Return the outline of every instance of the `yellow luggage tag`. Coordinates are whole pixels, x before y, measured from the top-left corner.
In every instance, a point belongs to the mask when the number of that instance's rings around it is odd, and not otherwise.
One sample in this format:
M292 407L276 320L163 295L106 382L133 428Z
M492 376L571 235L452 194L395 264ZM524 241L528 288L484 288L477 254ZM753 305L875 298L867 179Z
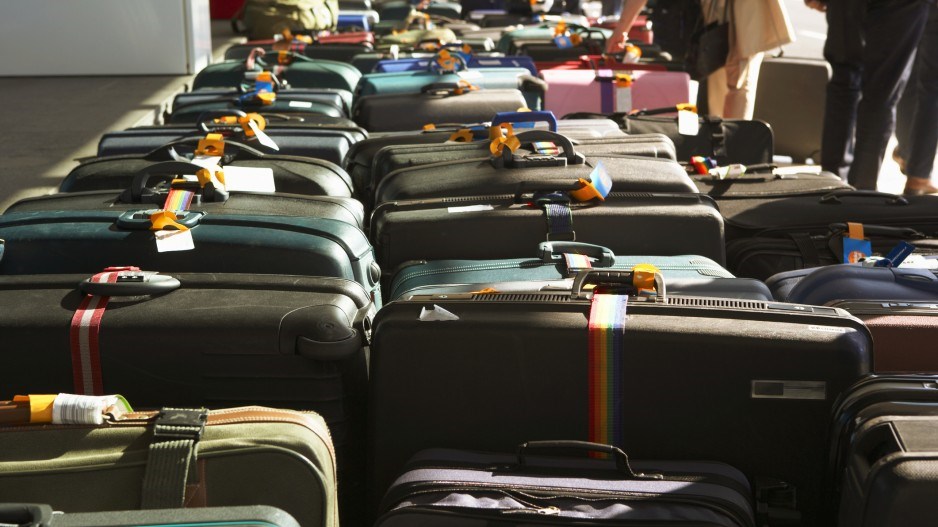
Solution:
M495 126L490 127L489 132L489 136L491 141L490 146L490 151L494 157L501 157L504 153L506 146L513 154L520 146L520 141L515 135L511 123L502 123Z
M239 125L240 123L246 137L256 137L259 143L275 151L279 151L279 145L263 131L266 127L266 120L259 114L255 113L251 113L243 117L239 118Z
M864 228L862 224L857 223L847 222L848 231L843 239L843 263L857 263L866 258L872 256L872 250L871 241L864 239Z
M633 285L639 294L657 294L656 277L661 274L659 269L655 266L651 264L644 263L633 266L632 271L632 275Z
M602 162L598 161L588 179L579 178L578 182L581 186L576 190L570 191L570 196L574 199L581 202L591 201L597 199L603 202L612 190L612 181Z

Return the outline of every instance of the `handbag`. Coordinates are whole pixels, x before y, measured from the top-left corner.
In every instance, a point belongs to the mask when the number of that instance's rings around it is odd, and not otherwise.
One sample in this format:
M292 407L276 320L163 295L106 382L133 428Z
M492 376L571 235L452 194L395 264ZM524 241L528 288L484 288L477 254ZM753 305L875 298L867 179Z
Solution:
M703 25L705 19L715 20L714 13L718 0L712 0L710 6L710 15L706 19L701 17L701 24L691 37L691 42L686 61L686 69L693 79L701 80L725 65L729 52L729 31L730 21L729 17L733 0L725 0L723 22L714 21L709 24Z

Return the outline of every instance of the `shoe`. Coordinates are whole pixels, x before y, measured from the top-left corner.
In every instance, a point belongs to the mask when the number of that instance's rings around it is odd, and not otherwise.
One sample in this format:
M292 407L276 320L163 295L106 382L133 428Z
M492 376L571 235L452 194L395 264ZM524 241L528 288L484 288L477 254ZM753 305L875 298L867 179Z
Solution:
M932 185L930 180L925 178L916 178L908 177L905 187L903 191L903 195L910 196L914 196L938 193L938 188Z
M897 164L900 171L903 175L906 175L906 163L904 158L900 155L899 150L899 146L896 146L892 152L892 158Z

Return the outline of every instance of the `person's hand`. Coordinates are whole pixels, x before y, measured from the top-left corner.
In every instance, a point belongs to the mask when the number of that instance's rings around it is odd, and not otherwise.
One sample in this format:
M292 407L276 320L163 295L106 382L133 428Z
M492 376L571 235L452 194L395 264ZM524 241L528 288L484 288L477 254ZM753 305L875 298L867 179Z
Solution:
M812 9L822 12L826 12L827 8L827 2L824 0L804 0L806 6Z
M621 53L624 51L627 41L625 33L615 31L606 41L606 54L614 54Z

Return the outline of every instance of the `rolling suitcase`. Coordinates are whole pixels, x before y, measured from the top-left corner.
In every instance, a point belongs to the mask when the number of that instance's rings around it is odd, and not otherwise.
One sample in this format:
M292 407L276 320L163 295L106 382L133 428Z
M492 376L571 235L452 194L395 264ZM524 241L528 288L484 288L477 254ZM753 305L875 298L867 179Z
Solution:
M699 190L717 200L730 199L745 199L756 198L771 199L783 197L805 195L824 195L833 191L853 188L837 176L829 172L804 172L780 171L773 165L747 166L744 174L737 176L729 176L722 177L707 175L694 174L693 179Z
M275 274L333 277L356 281L372 294L376 305L381 305L379 282L380 270L374 262L372 249L361 230L345 222L331 219L278 216L209 214L195 211L177 212L176 222L188 229L191 239L188 250L167 250L164 242L157 243L151 210L104 211L47 211L0 214L0 239L5 240L3 257L0 261L0 274L95 273L116 263L156 268L166 272L207 272Z
M239 167L270 170L275 191L295 194L316 195L328 195L340 197L352 197L353 193L351 180L347 173L337 165L325 160L293 156L285 156L262 153L248 146L225 140L225 150L219 164L223 167ZM197 148L197 140L185 140L168 144L147 154L137 155L109 156L91 159L73 169L60 184L59 192L74 192L96 190L122 190L133 187L135 179L150 171L158 164L164 174L180 174L179 169L189 169L188 174L196 174L198 169L189 163L184 154ZM162 163L173 162L175 156L181 158L183 165L167 165Z
M372 52L374 39L372 33L364 33L362 37L357 38L355 42L341 42L331 43L319 42L307 45L306 43L295 41L288 46L295 52L301 53L309 58L342 62L349 62L356 54ZM267 52L274 51L275 42L271 40L266 41L255 41L244 44L236 44L227 49L224 56L224 60L245 60L254 48L260 47ZM353 34L345 33L346 37Z
M380 496L403 469L407 459L420 450L431 447L504 451L523 441L561 438L627 445L635 458L711 459L735 466L757 482L757 494L775 494L766 501L796 506L806 525L818 525L823 503L819 497L828 449L825 436L835 398L870 369L872 342L863 323L838 309L755 301L667 296L660 282L653 297L629 295L627 307L622 296L584 293L584 284L617 289L636 280L635 273L593 270L578 273L571 290L417 296L389 303L376 316L372 343L369 416L372 499ZM588 345L592 338L610 343L604 355ZM587 327L621 327L614 335Z
M683 72L651 71L634 71L629 74L632 86L623 89L630 91L629 100L620 98L621 88L617 87L617 77L611 72L584 70L563 70L549 69L541 72L550 87L545 99L545 108L560 116L580 112L612 113L617 112L628 112L633 109L656 108L687 103L690 99L690 76Z
M533 76L538 76L538 70L534 63L529 57L519 56L506 57L502 56L490 56L470 55L467 61L467 67L474 69L505 68L524 68ZM374 67L373 73L390 73L426 71L430 68L433 61L433 54L428 54L424 57L415 57L412 53L410 58L386 59L379 60Z
M381 269L392 270L404 262L414 260L473 259L504 259L529 257L530 248L543 241L580 241L610 248L618 255L653 255L666 256L688 254L701 255L722 264L724 257L722 219L711 199L693 194L618 193L612 192L602 204L570 202L560 197L548 196L535 200L531 194L427 199L382 203L375 207L370 222L371 235ZM572 224L565 224L565 218L572 218Z
M286 92L282 95L275 95L276 99L270 103L251 98L243 99L233 90L217 90L218 97L202 98L198 90L188 103L178 105L171 113L164 113L163 119L166 124L193 124L202 119L204 115L222 112L230 113L236 111L279 116L283 119L296 120L324 118L342 119L348 117L352 97L350 92L343 90L334 90L345 94L331 93L324 96L319 94L294 96Z
M272 110L289 108L291 112L298 113L305 109L310 110L304 113L312 113L315 109L326 108L319 113L329 114L333 113L330 107L334 107L346 117L349 113L352 103L352 95L350 91L342 89L326 88L291 88L277 90L276 95L280 102L276 100L271 104L262 104L260 109L273 114ZM244 102L239 99L246 92L240 88L204 88L198 90L180 93L174 97L167 117L176 112L181 113L194 113L191 107L212 103L217 105L223 102L243 106L251 106L250 102ZM304 103L312 103L309 107ZM231 101L238 98L237 102Z
M370 132L410 131L423 129L426 124L437 123L455 123L478 122L489 120L496 114L502 112L514 112L528 106L521 92L515 89L509 90L496 90L492 89L472 90L455 83L425 86L420 93L410 94L374 95L358 97L353 112L353 118L361 126Z
M267 57L262 56L254 60L252 56L245 60L228 60L212 64L200 71L192 81L192 91L204 88L235 87L241 86L249 72L271 71L280 79L297 88L332 88L353 91L361 76L357 69L346 63L319 59L311 59L303 55L289 51L279 51Z
M129 526L134 516L149 518L147 525L161 525L171 518L192 518L191 526L211 515L211 509L185 512L182 507L266 505L284 510L289 516L263 514L260 518L294 518L304 526L338 526L339 516L336 501L336 457L327 424L317 414L250 406L211 411L196 406L164 407L160 412L130 412L96 416L100 424L67 421L63 424L30 424L29 403L7 402L4 414L16 414L21 419L16 423L6 422L0 436L0 466L5 474L0 480L0 492L6 501L46 503L68 514L52 516L52 524L26 523L22 525L64 525L113 525L106 516L96 520L94 512L176 508L157 519L154 512L126 513L118 525ZM69 520L72 513L87 513ZM238 520L238 511L227 515Z
M519 445L517 454L499 454L457 450L434 449L417 453L407 464L407 469L389 489L382 504L378 527L437 525L456 525L466 521L487 519L490 525L528 525L533 517L550 516L552 525L601 525L608 522L623 525L640 525L646 522L663 526L698 521L702 524L744 527L756 526L749 483L738 470L721 463L686 461L631 461L622 450L606 445L576 441L533 441ZM585 454L597 456L601 453L613 459L588 459ZM689 486L675 486L675 482L683 482L694 481Z
M34 504L0 504L0 520L4 524L43 527L150 527L187 525L191 527L208 527L217 525L221 522L232 527L301 527L292 516L278 508L260 505L237 507L216 507L193 509L163 509L143 511L128 511L73 513L54 512L50 506Z
M541 242L535 258L500 260L447 260L410 262L403 264L395 271L384 296L389 301L416 295L460 293L471 293L483 287L501 292L555 289L570 289L569 279L583 263L572 263L565 261L568 254L584 255L592 260L588 267L618 270L630 270L638 264L653 264L667 281L669 293L687 296L707 296L766 301L772 301L772 294L763 283L753 279L738 279L712 260L697 255L663 256L616 256L607 248L577 242Z

